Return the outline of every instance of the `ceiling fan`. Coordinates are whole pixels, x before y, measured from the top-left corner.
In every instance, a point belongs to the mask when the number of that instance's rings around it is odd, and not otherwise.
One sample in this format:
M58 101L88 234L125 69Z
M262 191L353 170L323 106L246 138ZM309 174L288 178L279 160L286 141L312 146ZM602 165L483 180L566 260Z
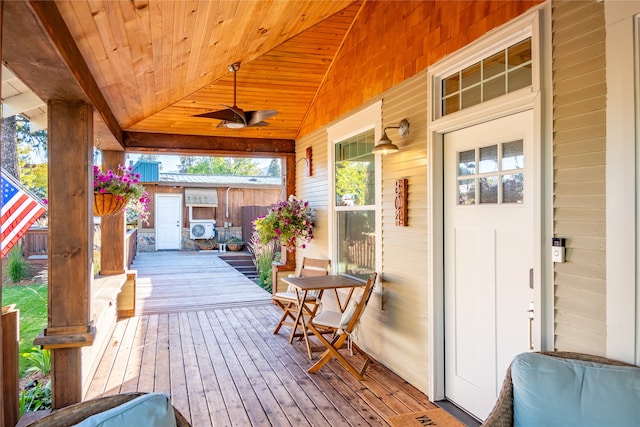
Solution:
M265 110L245 111L236 105L236 74L240 67L240 63L235 63L228 66L227 69L234 74L234 95L233 106L226 106L226 109L195 115L193 117L200 117L211 118L221 120L217 127L225 127L233 129L238 129L246 127L258 127L270 125L265 120L277 115L277 110Z

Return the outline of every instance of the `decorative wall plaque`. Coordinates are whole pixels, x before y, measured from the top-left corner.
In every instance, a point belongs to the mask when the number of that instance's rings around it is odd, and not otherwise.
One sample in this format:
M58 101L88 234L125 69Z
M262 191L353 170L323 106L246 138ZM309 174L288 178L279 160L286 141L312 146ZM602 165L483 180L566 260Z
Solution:
M398 226L408 226L408 179L396 179L395 190L395 224Z

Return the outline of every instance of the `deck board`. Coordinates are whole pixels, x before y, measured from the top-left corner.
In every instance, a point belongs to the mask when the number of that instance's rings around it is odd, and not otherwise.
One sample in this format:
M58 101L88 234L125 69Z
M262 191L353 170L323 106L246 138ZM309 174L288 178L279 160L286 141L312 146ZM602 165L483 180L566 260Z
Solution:
M227 265L218 264L219 258L212 256L179 256L173 259L163 252L157 259L152 256L138 256L136 269L146 291L137 294L145 303L135 317L118 321L113 335L88 388L87 399L130 391L154 391L170 395L173 405L195 426L366 426L386 426L388 416L436 408L425 395L375 361L370 364L364 381L358 381L333 359L315 375L307 372L312 363L307 356L305 346L299 340L289 345L287 328L276 335L271 333L280 315L267 293ZM207 276L206 283L199 283L201 271L214 268L218 278L225 278L224 288L233 288L237 292L229 292ZM177 273L176 264L187 265L200 274ZM155 278L163 272L175 276L174 281ZM350 357L358 367L364 360L357 354ZM181 297L178 305L173 297L178 293ZM249 300L241 300L245 292Z

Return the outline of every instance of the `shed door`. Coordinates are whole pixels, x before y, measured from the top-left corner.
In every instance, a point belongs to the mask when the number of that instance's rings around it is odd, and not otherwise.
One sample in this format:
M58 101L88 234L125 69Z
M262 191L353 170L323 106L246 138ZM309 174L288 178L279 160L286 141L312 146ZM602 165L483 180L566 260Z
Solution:
M528 310L537 299L530 283L530 275L535 264L534 254L539 250L539 239L535 239L534 213L538 202L534 190L533 156L533 112L527 111L446 134L444 138L445 258L445 396L480 419L486 418L497 398L507 367L515 355L529 350L531 341Z
M156 194L155 203L156 250L180 250L182 239L182 214L181 210L182 206L182 199L180 195Z

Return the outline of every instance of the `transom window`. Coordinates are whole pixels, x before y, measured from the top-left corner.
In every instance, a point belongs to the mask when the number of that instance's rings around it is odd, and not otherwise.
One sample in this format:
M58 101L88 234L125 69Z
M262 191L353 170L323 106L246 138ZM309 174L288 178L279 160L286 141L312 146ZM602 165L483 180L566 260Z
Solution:
M523 140L519 140L457 152L458 165L457 182L458 205L497 204L524 203L524 165Z
M459 71L443 79L441 85L442 116L470 107L531 85L532 81L532 61L531 38L528 38Z
M376 202L375 189L375 157L372 152L375 142L375 134L373 129L335 143L335 199L337 251L337 272L365 278L375 270L375 206Z

